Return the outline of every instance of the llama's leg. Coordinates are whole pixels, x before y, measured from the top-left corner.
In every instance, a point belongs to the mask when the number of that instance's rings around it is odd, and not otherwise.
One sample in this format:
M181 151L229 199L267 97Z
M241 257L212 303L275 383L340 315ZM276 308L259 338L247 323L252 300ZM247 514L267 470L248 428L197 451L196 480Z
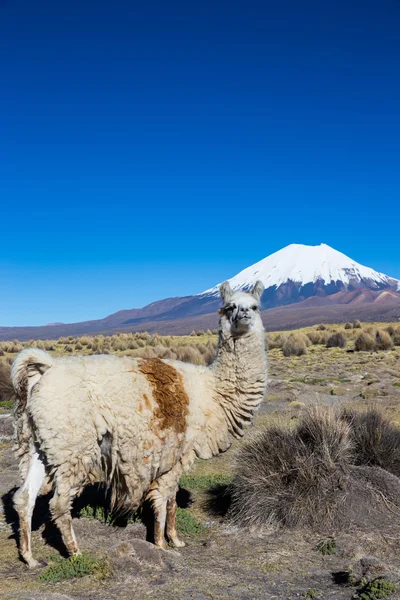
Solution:
M19 516L20 538L20 554L31 569L39 564L33 557L31 549L31 526L32 516L37 496L45 480L46 476L44 464L40 459L38 454L35 450L31 455L27 474L24 483L16 493L14 497L14 505Z
M166 549L167 546L165 538L165 531L167 508L167 502L164 498L160 498L155 502L153 502L153 507L155 519L154 536L154 541L155 545L161 548Z
M173 496L168 500L167 505L167 513L166 520L167 526L166 530L169 541L173 546L178 548L185 546L185 542L179 539L176 528L176 514L177 508L176 495L176 491Z
M50 507L53 519L60 530L64 543L69 553L74 556L80 554L75 534L72 526L71 507L72 500L77 494L77 488L72 489L67 486L60 486L58 481L52 500L50 502Z

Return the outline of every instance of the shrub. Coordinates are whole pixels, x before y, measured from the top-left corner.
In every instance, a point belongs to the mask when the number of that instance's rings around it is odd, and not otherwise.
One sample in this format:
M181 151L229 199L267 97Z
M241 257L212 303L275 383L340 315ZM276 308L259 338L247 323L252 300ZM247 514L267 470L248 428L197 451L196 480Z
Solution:
M310 340L304 334L300 333L292 333L286 340L282 348L282 351L285 357L292 356L299 356L303 355L307 353L307 347L310 343Z
M0 402L9 402L14 400L14 389L11 380L11 376L10 365L5 363L0 363Z
M389 420L376 408L370 408L363 411L349 410L344 410L341 418L345 420L350 426L350 434L353 445L354 463L360 465L378 466L400 477L400 429L391 424Z
M267 334L267 345L269 349L280 348L282 348L287 339L287 335L283 334L271 335L273 334Z
M273 522L288 526L327 526L330 521L334 519L347 494L346 486L341 485L346 472L351 448L349 434L349 425L337 418L334 412L318 407L305 410L298 426L292 431L276 425L270 427L245 445L238 452L235 463L235 474L231 489L232 497L231 516L234 522L241 525L258 527Z
M384 511L389 525L393 520L393 510L400 506L400 480L393 475L400 475L400 431L393 427L378 411L369 410L362 413L340 412L320 406L305 409L294 429L280 425L272 425L242 447L237 454L234 467L234 478L230 487L231 497L231 518L236 525L259 527L270 524L279 524L289 527L308 526L325 534L354 525L357 518L369 530L373 525L380 530ZM325 546L318 549L325 551Z
M374 338L373 340L372 336L367 333L361 333L357 338L355 342L355 350L358 351L371 351L374 349L375 343Z
M204 365L203 356L199 353L195 347L191 346L183 346L176 349L177 355L179 360L190 363L200 365Z
M391 581L387 579L378 578L368 582L363 581L363 586L359 593L358 597L362 600L379 600L383 599L388 598L393 595L396 591L396 584Z
M359 320L355 320L353 323L353 327L354 329L358 329L362 327L361 322Z
M337 347L341 348L345 348L346 346L347 341L345 335L341 332L337 332L328 337L326 344L326 347L329 348Z
M324 331L326 330L326 326L325 325L321 323L321 324L318 325L317 328L318 331Z
M390 335L386 331L378 330L376 331L375 340L375 349L378 350L388 350L392 349L393 345L393 341Z
M353 328L353 325L349 322L347 322L344 327L347 331L348 330Z
M321 334L316 331L312 330L312 331L307 332L307 336L312 344L315 345L320 344L321 342Z
M394 345L399 346L400 346L400 328L396 328L398 329L394 330L392 337Z

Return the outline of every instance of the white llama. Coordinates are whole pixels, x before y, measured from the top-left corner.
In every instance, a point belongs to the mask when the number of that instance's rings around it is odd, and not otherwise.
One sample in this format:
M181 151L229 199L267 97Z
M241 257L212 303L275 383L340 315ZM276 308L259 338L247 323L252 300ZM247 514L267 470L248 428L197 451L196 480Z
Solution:
M220 310L219 341L216 357L210 368L171 360L120 357L109 355L53 358L45 352L34 348L22 350L12 365L12 379L17 395L15 421L22 485L15 495L14 503L20 519L20 553L30 567L38 565L31 553L31 518L37 495L55 489L50 504L52 516L62 534L65 545L72 555L78 554L79 550L73 529L70 511L72 501L88 483L104 481L113 488L113 499L135 510L146 498L152 502L155 515L155 544L165 548L165 530L170 543L176 547L185 545L178 538L176 528L176 494L180 476L190 468L196 457L208 459L229 449L233 437L243 436L243 425L251 421L254 410L260 405L266 392L267 370L264 330L259 312L259 304L264 285L258 281L251 292L233 292L226 281L220 289L224 307Z

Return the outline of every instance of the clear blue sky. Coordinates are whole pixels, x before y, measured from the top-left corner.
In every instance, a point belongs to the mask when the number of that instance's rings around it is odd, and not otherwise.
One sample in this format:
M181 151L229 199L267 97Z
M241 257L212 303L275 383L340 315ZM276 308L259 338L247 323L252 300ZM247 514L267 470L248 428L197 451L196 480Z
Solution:
M175 1L1 0L0 11L1 92L0 97L0 184L1 188L0 325L39 324L56 321L67 322L98 318L122 308L140 307L156 299L199 292L290 243L326 243L367 265L400 279L399 223L400 167L400 0L385 0Z

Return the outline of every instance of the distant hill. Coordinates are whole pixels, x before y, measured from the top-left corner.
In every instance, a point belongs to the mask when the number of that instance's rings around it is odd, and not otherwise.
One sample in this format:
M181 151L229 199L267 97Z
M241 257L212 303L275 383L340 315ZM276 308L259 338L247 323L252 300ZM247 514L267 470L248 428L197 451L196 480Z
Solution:
M321 322L343 322L357 318L372 321L392 321L400 319L400 281L361 265L325 244L314 246L291 244L240 272L229 280L233 289L249 290L257 279L261 279L266 287L262 298L263 320L268 330L293 328ZM143 308L118 311L102 319L69 324L56 323L38 327L0 327L0 340L55 339L61 336L148 330L165 334L184 334L196 330L216 327L218 319L216 312L220 305L219 284L201 293L193 296L170 298L154 302Z

